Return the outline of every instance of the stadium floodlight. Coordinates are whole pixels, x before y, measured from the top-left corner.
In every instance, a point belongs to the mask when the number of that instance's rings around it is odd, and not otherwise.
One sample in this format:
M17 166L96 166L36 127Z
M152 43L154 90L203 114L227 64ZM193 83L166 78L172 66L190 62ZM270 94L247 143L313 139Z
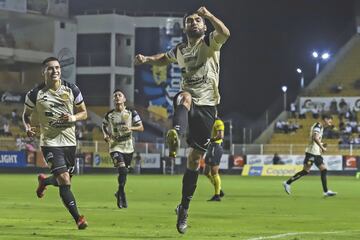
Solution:
M287 107L285 106L287 105L286 101L287 99L286 94L287 90L287 86L283 85L285 86L282 86L281 88L283 92L283 101L284 111L286 112Z
M320 59L319 54L317 51L313 51L312 54L313 58L316 59L316 75L318 75L320 66L320 60L322 60L326 61L327 60L330 58L330 53L328 52L323 52L321 55L321 59Z
M301 76L300 83L300 87L303 88L304 88L304 76L303 72L301 68L297 68L296 70L298 74L299 73Z
M324 52L321 57L323 60L326 60L330 58L330 54L328 52Z
M313 51L312 55L314 58L318 58L319 54L318 56L318 52L314 51Z

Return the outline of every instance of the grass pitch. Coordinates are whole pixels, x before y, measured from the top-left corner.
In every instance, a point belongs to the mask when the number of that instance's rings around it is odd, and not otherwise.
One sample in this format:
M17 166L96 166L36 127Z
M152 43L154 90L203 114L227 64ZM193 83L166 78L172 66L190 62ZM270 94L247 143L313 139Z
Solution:
M258 240L263 239L289 239L293 240L324 239L360 239L360 181L352 177L328 177L329 188L340 193L333 198L323 198L320 177L307 176L292 185L292 196L285 195L281 183L286 178L268 177L256 177L222 176L223 188L226 194L222 202L206 202L212 196L213 190L205 176L199 176L198 187L190 207L187 233L183 235L178 234L175 227L176 217L174 210L180 199L182 176L167 176L153 175L139 176L129 175L126 189L129 209L117 209L114 194L117 187L117 179L115 175L86 175L74 177L72 189L75 195L80 212L86 216L90 227L80 232L60 200L57 188L49 186L43 199L37 199L35 192L37 181L36 175L0 174L0 239L76 239L92 239L96 240L119 239L213 239L221 240L234 239Z

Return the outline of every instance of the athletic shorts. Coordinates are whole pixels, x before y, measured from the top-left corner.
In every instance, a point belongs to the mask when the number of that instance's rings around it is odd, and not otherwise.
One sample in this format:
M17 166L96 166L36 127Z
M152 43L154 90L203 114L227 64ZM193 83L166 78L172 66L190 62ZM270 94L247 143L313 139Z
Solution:
M190 111L188 113L188 125L187 142L190 147L206 152L208 145L210 142L212 128L214 123L217 112L216 106L199 106L193 103L192 103ZM182 92L179 92L173 99L175 108L177 106L176 101L176 97Z
M114 166L115 167L119 167L121 162L125 163L125 167L128 168L131 164L132 159L133 157L133 153L123 153L116 151L115 152L111 152L110 155L112 159Z
M323 162L323 157L320 155L314 155L309 153L305 153L304 165L313 165L315 163L316 166L318 167L325 162Z
M210 143L205 156L205 163L210 166L218 166L220 163L223 152L223 148L221 144L215 143Z
M69 172L71 176L74 172L75 168L75 160L76 146L57 147L43 146L41 148L44 157L50 169L52 174L57 175L62 174L60 173Z

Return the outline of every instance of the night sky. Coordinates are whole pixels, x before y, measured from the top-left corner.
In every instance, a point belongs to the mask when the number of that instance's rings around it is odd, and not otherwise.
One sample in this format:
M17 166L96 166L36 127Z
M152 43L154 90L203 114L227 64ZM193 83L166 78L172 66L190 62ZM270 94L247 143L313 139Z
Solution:
M354 1L350 0L209 0L205 1L197 0L86 0L82 1L70 1L72 15L84 9L107 9L116 8L134 12L135 11L148 12L152 11L159 12L192 12L204 5L216 16L222 20L231 32L231 36L221 51L221 69L220 88L222 99L219 109L222 116L234 112L246 118L258 118L282 94L281 85L287 85L289 89L288 95L290 100L299 91L300 77L296 72L296 67L301 67L305 75L305 84L309 83L315 74L315 62L311 56L313 50L323 51L328 50L333 54L355 33L354 8Z

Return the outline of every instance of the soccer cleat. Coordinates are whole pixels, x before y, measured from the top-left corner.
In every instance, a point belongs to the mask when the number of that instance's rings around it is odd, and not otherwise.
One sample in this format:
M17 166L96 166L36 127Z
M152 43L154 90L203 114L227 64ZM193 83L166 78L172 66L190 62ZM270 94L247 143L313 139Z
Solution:
M77 223L77 224L79 230L83 230L83 229L87 228L88 224L84 216L82 215L81 215L78 220Z
M337 194L337 192L334 192L330 190L328 190L328 191L323 193L324 197L330 197L338 195Z
M166 136L166 143L169 149L169 157L175 158L177 154L178 149L180 145L180 142L178 134L176 130L174 129L169 129Z
M215 195L210 199L206 201L221 201L221 199L220 195Z
M290 195L291 193L291 188L290 184L287 184L285 180L283 183L283 186L286 193Z
M188 226L187 225L187 219L188 215L187 213L187 209L185 209L180 205L178 205L175 210L175 211L177 215L177 222L176 226L178 231L180 234L184 234L186 231Z
M38 177L38 186L36 190L36 193L38 198L42 198L44 195L45 189L46 191L46 186L44 182L45 178L46 180L46 175L42 174L39 174Z
M124 192L124 194L120 194L117 192L115 192L115 196L117 200L117 204L118 208L126 208L128 207L126 197Z
M221 198L225 196L225 194L221 189L220 191L220 196Z

